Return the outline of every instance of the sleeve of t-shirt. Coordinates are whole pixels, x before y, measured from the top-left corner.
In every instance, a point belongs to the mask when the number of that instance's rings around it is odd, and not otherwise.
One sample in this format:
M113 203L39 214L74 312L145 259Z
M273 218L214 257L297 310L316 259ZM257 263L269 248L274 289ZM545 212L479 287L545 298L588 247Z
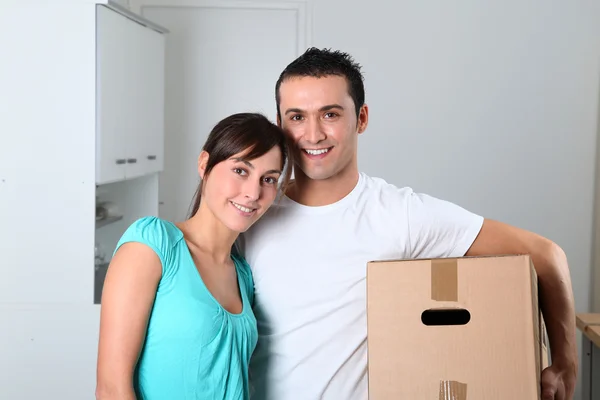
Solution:
M160 260L162 265L162 273L163 277L170 274L169 267L170 263L168 261L170 253L170 243L168 230L163 221L156 217L150 216L141 218L132 223L123 234L117 244L114 253L125 243L134 242L141 243L151 248L156 253Z
M459 257L464 256L473 243L480 231L484 218L453 203L424 194L412 192L409 196L407 208L410 244L410 258L430 258Z

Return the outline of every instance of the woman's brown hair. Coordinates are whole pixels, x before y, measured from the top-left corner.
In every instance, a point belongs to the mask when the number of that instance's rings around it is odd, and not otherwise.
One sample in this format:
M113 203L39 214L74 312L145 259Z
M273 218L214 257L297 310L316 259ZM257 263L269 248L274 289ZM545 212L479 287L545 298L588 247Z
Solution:
M258 158L270 151L273 147L278 146L281 151L283 178L280 190L284 193L290 181L292 169L294 164L292 159L293 153L290 142L283 130L267 119L264 115L257 113L237 113L225 118L216 124L210 133L202 149L209 154L205 172L205 178L217 164L228 159L237 154L247 150L242 160L248 161ZM201 199L202 185L202 180L196 189L189 217L195 215L199 208Z

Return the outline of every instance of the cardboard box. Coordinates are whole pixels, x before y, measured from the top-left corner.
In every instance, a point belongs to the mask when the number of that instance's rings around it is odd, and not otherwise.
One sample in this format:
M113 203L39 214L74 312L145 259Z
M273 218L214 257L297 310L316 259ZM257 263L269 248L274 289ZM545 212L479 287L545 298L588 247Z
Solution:
M545 326L538 305L537 276L528 255L473 257L434 259L376 261L367 264L367 278L369 400L532 400L540 398L541 372L548 364L548 356Z

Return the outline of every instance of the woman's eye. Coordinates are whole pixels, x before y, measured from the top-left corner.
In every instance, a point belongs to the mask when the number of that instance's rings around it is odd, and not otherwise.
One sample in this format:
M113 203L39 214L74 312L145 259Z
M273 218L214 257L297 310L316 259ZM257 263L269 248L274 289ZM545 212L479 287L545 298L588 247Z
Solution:
M264 178L265 183L269 184L273 184L277 182L278 181L274 178L270 177L265 177L267 178Z
M235 168L233 169L234 173L235 173L239 175L244 175L245 173L245 171L241 168Z

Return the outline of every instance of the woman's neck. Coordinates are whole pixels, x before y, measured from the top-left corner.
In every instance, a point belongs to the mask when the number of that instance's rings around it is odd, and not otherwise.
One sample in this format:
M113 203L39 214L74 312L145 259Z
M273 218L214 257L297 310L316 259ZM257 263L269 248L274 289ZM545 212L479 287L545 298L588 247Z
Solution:
M229 264L231 249L239 234L226 227L222 222L217 219L203 201L201 203L197 213L189 219L179 224L179 227L182 231L187 242L193 247L192 250L208 257L218 264Z

